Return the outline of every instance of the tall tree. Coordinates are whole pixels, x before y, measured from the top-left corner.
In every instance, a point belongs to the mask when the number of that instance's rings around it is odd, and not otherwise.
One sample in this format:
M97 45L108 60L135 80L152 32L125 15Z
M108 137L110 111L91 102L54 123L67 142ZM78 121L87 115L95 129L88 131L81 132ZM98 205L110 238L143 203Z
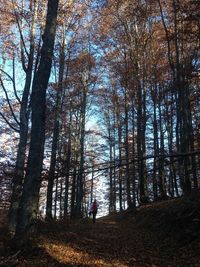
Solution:
M19 142L18 146L16 163L14 176L11 203L9 213L9 227L10 231L14 231L16 223L17 212L19 205L20 198L22 193L22 188L24 176L24 169L26 153L26 149L28 136L28 127L30 110L29 106L29 102L30 92L32 80L35 49L35 32L38 6L38 1L34 1L33 3L30 3L30 8L33 13L31 23L30 35L29 39L30 39L29 51L27 51L24 40L24 36L22 34L23 28L23 24L20 19L15 9L14 2L13 5L14 11L18 26L20 34L21 52L21 60L24 72L25 72L25 82L22 97L20 101L20 108L19 121L20 125L19 134ZM25 56L25 50L28 55ZM22 14L25 12L22 10ZM24 58L27 57L27 60ZM35 56L38 57L38 55Z
M41 173L42 169L44 148L45 136L45 118L46 96L46 91L50 75L56 30L58 6L59 0L49 0L48 2L46 23L43 38L43 44L41 50L41 58L39 63L38 68L34 76L33 81L31 100L32 113L31 122L32 120L31 137L30 146L26 174L24 182L23 191L20 203L18 214L15 237L15 241L20 241L20 238L24 235L31 225L33 221L37 216L38 208L39 193L41 182Z

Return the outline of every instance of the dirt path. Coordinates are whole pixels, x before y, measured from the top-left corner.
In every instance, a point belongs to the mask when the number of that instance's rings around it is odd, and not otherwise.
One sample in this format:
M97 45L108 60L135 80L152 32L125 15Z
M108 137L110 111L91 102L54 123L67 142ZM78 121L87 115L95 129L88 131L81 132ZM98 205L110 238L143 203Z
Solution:
M39 235L35 236L31 243L12 257L7 257L7 265L0 265L10 267L12 266L23 267L39 266L37 267L70 266L112 267L150 267L200 267L200 239L199 228L195 228L197 218L200 216L195 205L192 211L187 209L191 206L183 206L182 211L180 205L173 209L175 204L173 203L166 208L162 207L146 207L136 214L132 213L114 215L98 219L95 225L88 219L77 222L63 223L60 222L49 224L42 222L38 224L38 229ZM5 262L5 257L1 262ZM175 218L174 214L178 215Z
M101 267L118 266L122 267L131 266L146 267L144 266L161 267L170 266L174 267L195 266L195 267L199 266L194 252L194 248L198 243L180 246L175 239L170 236L164 238L164 234L157 231L152 231L146 228L142 227L134 220L123 220L100 219L93 225L91 221L87 221L59 230L60 229L42 235L39 247L44 255L43 255L38 262L39 266L84 266ZM20 266L35 266L38 260L38 256L36 256L36 262L32 265L26 263ZM43 257L44 262L40 261Z

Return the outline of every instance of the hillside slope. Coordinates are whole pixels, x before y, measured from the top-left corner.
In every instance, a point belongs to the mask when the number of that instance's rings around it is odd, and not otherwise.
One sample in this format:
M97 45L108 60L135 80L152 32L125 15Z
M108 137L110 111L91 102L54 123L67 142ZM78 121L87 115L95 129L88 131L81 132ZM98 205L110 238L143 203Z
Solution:
M1 257L0 266L49 266L101 266L105 267L114 266L139 266L143 267L148 266L160 267L171 266L175 267L180 266L200 266L200 201L192 199L176 199L167 201L145 205L140 207L135 211L131 210L98 219L96 224L92 224L91 220L87 219L77 222L60 222L49 224L40 221L37 226L38 233L21 251L13 252L4 249L4 257Z

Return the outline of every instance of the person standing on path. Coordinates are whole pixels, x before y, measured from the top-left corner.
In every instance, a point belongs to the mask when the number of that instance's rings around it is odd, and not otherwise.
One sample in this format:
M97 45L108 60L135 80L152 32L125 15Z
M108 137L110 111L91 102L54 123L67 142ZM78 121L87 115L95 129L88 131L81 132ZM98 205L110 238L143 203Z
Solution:
M96 217L98 210L99 205L97 201L96 200L95 198L91 205L89 213L90 216L92 213L93 223L97 222L96 221Z

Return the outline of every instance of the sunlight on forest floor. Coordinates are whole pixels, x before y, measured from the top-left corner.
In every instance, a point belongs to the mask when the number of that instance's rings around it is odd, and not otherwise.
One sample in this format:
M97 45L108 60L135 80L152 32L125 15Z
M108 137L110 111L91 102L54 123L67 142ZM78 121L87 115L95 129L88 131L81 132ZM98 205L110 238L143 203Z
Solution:
M125 266L123 267L127 266L117 261L112 261L112 262L104 260L99 257L94 255L90 255L84 251L82 251L78 248L73 248L67 245L58 243L47 243L43 245L46 251L52 258L56 259L59 263L66 264L70 264L73 266L85 265L90 266L98 266L107 267L114 266L118 267L118 266L122 267Z

